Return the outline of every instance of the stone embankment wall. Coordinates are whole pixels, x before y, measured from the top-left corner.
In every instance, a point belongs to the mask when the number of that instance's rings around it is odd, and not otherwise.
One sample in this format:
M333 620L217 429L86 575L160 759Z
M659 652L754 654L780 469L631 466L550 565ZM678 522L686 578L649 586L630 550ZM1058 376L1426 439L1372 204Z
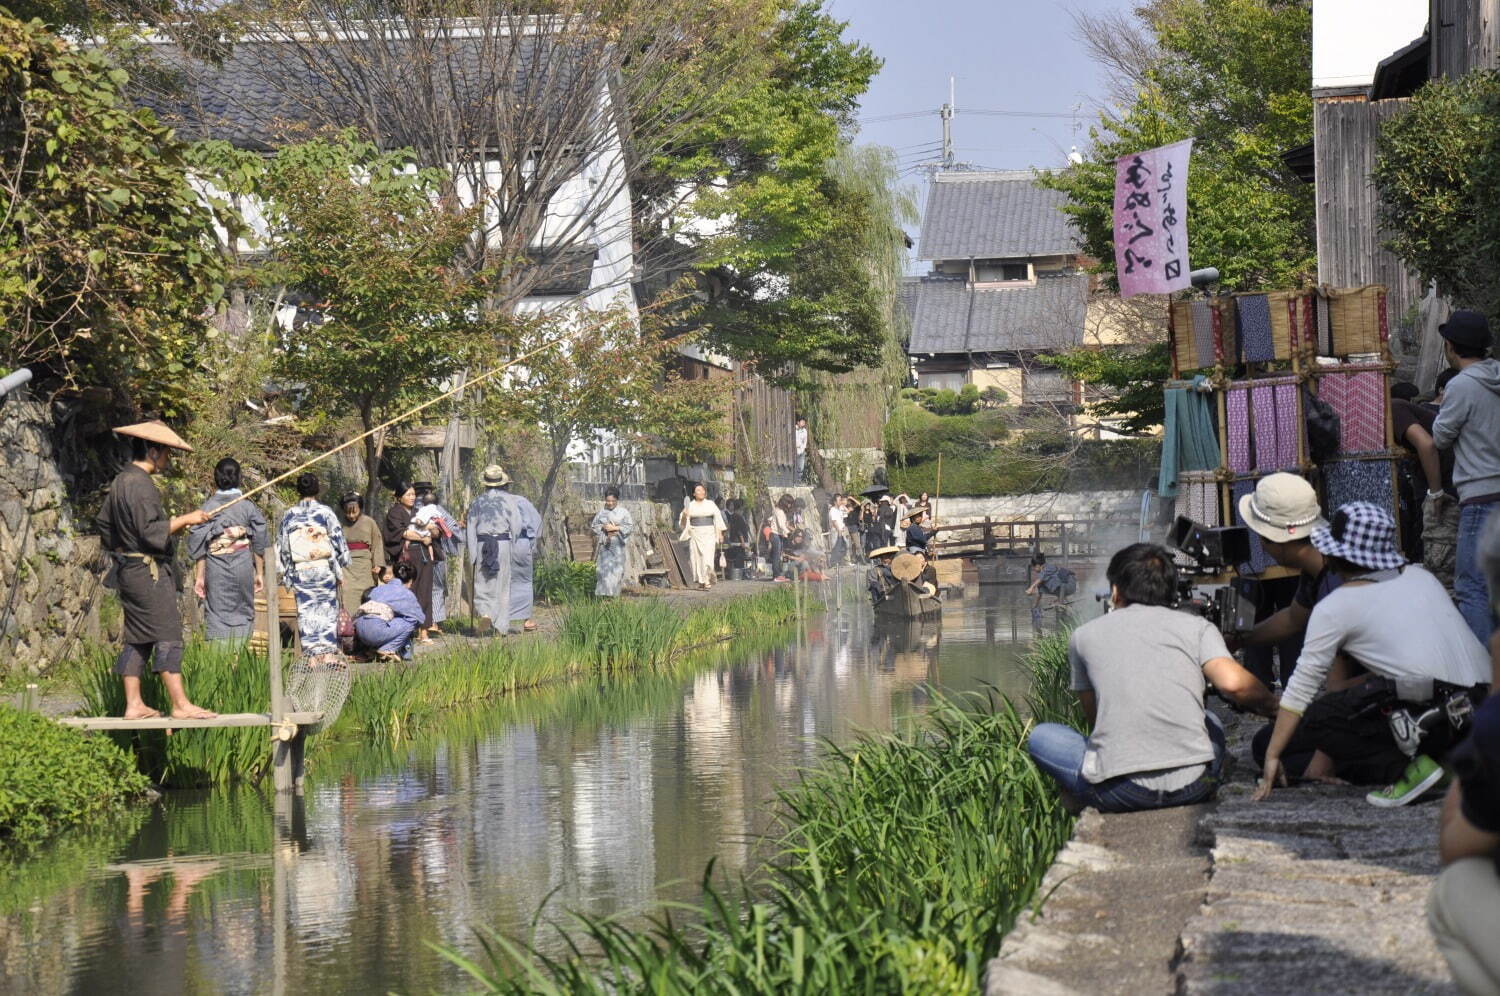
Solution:
M0 671L39 675L99 635L98 538L86 534L91 524L78 522L69 501L72 482L60 462L56 444L59 430L45 406L12 395L0 405L0 643L5 655Z
M958 523L983 520L986 516L998 522L1026 519L1115 519L1131 522L1138 521L1142 494L1138 490L1096 491L1072 493L1049 492L1021 495L943 497L937 500L936 514L941 522Z

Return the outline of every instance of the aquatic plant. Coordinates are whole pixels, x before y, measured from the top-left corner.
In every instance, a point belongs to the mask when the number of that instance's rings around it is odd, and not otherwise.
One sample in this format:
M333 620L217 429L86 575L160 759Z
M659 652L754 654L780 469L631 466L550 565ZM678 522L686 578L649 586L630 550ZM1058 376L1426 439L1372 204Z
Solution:
M774 635L797 614L793 594L780 588L746 598L684 610L654 598L575 603L567 609L559 638L533 637L466 643L407 664L356 669L348 700L336 722L311 740L307 762L313 766L327 742L348 738L389 746L407 740L426 717L449 714L455 708L479 706L552 683L588 677L612 681L631 673L681 674L712 661L711 651L733 637ZM178 730L170 737L160 730L108 734L137 755L140 767L153 781L176 788L222 785L234 780L258 781L270 770L270 756L264 727ZM184 651L183 670L193 698L221 712L265 712L270 699L266 659L240 647L192 642ZM108 651L99 650L84 671L83 689L87 711L95 715L120 715L124 707L123 692ZM152 674L143 679L143 698L165 712L167 695Z
M825 762L779 796L783 824L772 859L750 882L727 886L705 871L701 904L664 906L639 927L623 919L575 915L562 930L567 955L547 956L532 942L480 931L481 955L471 959L450 948L438 949L488 991L515 993L685 993L883 992L973 993L986 963L1031 896L1072 827L1053 786L1027 758L1024 741L1031 725L1006 700L994 697L939 700L923 720L893 735L864 737L849 747L831 750ZM1060 662L1055 641L1040 644L1028 664L1040 683L1036 701L1060 705L1067 678L1065 637Z
M0 845L31 845L62 829L96 819L128 800L141 797L148 789L147 780L135 771L131 758L109 742L63 726L42 715L0 706Z
M587 599L593 596L597 581L597 569L595 563L549 558L535 563L533 579L535 597L538 601L548 604L555 604Z
M118 744L136 752L141 770L156 783L181 788L221 784L236 778L258 781L270 769L270 755L265 727L179 729L170 736L159 730L109 733ZM241 643L207 643L195 640L185 648L182 664L185 682L193 699L221 713L265 713L270 700L269 677L265 659ZM112 672L113 652L100 649L81 687L88 715L121 715L125 707L121 680ZM153 672L142 678L142 695L147 704L166 714L169 710L168 696Z

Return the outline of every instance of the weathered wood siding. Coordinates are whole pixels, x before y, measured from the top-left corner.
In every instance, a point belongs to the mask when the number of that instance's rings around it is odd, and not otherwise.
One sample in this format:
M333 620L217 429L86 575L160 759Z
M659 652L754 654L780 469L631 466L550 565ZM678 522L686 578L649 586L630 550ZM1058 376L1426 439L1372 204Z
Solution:
M1496 68L1500 25L1500 0L1430 0L1429 30L1432 41L1430 71L1432 76L1450 78L1461 76L1474 69Z
M1378 197L1370 175L1375 162L1377 137L1381 123L1403 112L1407 101L1392 99L1372 103L1363 97L1324 97L1314 101L1317 213L1318 282L1327 285L1349 287L1377 283L1387 286L1393 353L1405 371L1415 365L1419 344L1416 306L1423 296L1423 288L1396 257L1380 245L1384 238L1378 227Z

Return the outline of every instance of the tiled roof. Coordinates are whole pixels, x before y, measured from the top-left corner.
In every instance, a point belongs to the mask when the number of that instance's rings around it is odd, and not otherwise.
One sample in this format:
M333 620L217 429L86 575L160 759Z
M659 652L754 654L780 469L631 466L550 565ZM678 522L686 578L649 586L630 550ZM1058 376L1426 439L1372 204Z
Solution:
M1079 251L1078 237L1068 217L1059 209L1067 201L1063 192L1041 188L1030 171L1009 171L1003 172L935 173L929 191L922 224L919 259L926 260L1021 257L1073 254Z
M492 34L446 38L364 37L331 41L323 45L266 38L237 41L220 64L197 59L175 44L157 43L145 49L132 69L132 100L154 110L186 139L219 138L240 147L264 152L330 128L356 127L379 136L388 147L422 144L400 131L413 117L390 109L433 105L433 118L449 115L474 133L471 148L491 144L493 117L487 106L501 99L521 103L551 99L574 115L592 113L592 102L547 95L568 93L577 77L579 58L559 57L546 36L496 37ZM380 92L354 94L353 89L372 82ZM427 65L430 73L410 72L410 65Z
M965 280L930 277L906 283L902 295L915 294L909 354L1043 351L1071 348L1081 343L1086 319L1089 278L1085 273L1039 277L1034 285L971 288Z

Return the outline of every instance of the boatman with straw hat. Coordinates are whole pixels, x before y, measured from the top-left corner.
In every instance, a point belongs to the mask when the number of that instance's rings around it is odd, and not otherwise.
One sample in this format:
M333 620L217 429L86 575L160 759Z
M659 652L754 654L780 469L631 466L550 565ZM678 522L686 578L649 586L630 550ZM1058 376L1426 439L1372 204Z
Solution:
M507 635L509 628L511 597L512 539L519 531L515 508L506 489L512 479L500 465L491 464L482 471L481 482L485 489L471 504L466 515L466 550L474 569L474 613L486 619L500 635Z
M170 518L151 477L168 469L173 450L192 450L170 427L160 421L148 421L117 428L113 431L130 439L133 459L115 478L96 519L102 547L113 560L103 584L117 591L123 610L123 647L114 669L123 681L126 702L124 716L128 719L147 719L160 714L142 701L141 681L148 658L168 692L173 719L206 719L216 715L193 704L186 695L181 672L184 641L173 562L176 534L189 527L206 523L211 516L201 509Z

